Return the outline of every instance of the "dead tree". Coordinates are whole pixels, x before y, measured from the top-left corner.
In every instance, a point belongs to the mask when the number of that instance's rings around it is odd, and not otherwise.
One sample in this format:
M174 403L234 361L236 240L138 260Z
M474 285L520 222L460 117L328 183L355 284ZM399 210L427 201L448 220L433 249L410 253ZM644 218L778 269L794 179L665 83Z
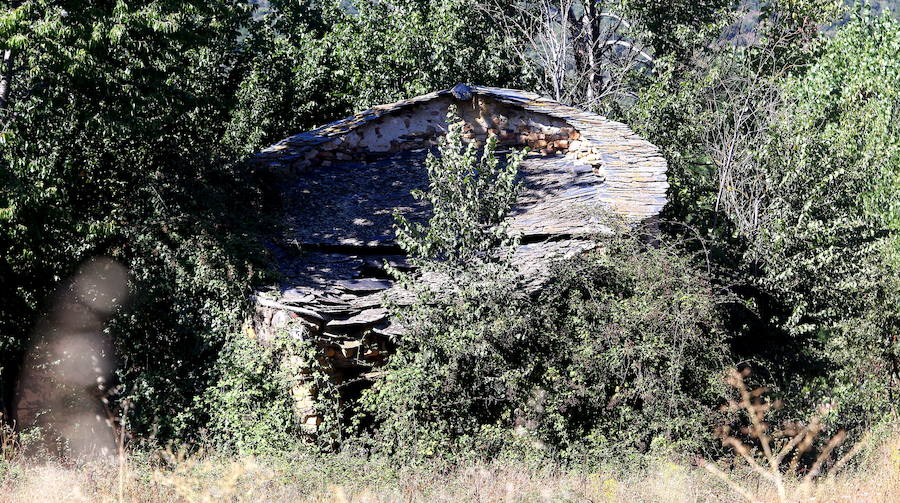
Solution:
M613 2L574 0L526 0L511 2L500 0L492 0L483 7L510 39L517 41L512 46L523 61L533 63L538 70L540 87L537 91L558 101L584 108L598 110L608 99L616 99L629 94L625 79L629 73L651 67L654 59L649 51L643 47L633 25L612 9L617 5Z

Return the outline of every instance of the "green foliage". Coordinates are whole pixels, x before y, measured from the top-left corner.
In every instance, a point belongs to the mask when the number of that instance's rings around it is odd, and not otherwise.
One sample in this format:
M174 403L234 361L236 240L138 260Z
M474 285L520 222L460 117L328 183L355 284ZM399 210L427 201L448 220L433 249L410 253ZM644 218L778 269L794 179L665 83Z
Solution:
M568 349L568 354L560 355L559 374L551 389L561 412L588 419L576 432L586 432L591 443L612 447L621 442L643 450L655 442L678 443L686 450L695 449L707 435L714 415L710 406L720 401L724 388L721 379L723 370L731 364L718 309L723 300L703 268L705 263L683 251L681 243L660 243L654 248L645 248L632 237L610 243L608 251L562 266L557 280L539 298L546 314L545 333L554 334L554 327L563 327L552 347ZM564 430L555 434L573 448L583 439Z
M766 269L765 281L781 295L792 309L789 325L794 331L815 333L830 357L842 370L833 372L825 385L837 386L839 394L854 401L863 400L868 410L854 412L866 417L897 393L900 326L900 272L895 261L899 247L897 220L900 191L900 136L897 125L900 96L900 22L887 17L855 19L821 44L820 55L806 73L784 82L788 103L774 133L776 137L768 153L772 219L760 238L765 243L758 259Z
M521 88L528 88L531 81L530 70L516 61L509 41L505 40L481 8L479 0L393 0L389 2L354 0L334 26L336 69L341 79L338 83L343 94L356 97L353 105L357 108L375 103L383 103L452 86L460 82Z
M646 44L652 48L657 57L667 57L682 61L691 57L696 40L692 40L694 35L700 34L711 25L716 25L727 12L726 8L731 6L727 0L623 0L620 8L632 22L637 22L645 32Z
M245 334L234 334L224 347L216 364L218 378L213 386L200 397L201 406L210 410L210 419L206 427L208 441L216 448L248 454L267 453L290 450L297 447L300 441L294 399L291 394L290 386L295 383L302 364L309 364L311 347L282 333L273 341L263 344Z
M829 27L831 38L815 30L841 14L834 1L764 2L752 37L698 51L692 64L664 58L634 104L624 108L624 120L661 147L669 163L670 201L664 216L678 222L670 229L679 233L686 227L708 238L709 253L719 280L734 294L726 319L733 346L756 372L755 377L778 390L795 408L781 412L786 419L805 415L826 401L836 400L829 422L847 427L867 426L887 410L897 393L898 285L896 222L897 170L896 92L897 22L887 17L871 19L864 14Z
M332 36L333 24L341 14L335 2L321 2L314 5L308 2L282 1L272 3L267 11L248 26L248 33L243 45L244 58L240 61L237 102L232 112L227 141L242 152L252 153L288 135L309 129L352 112L348 95L342 94L343 87L339 82L342 73L333 55L336 42Z
M253 214L256 195L236 168L235 157L219 143L232 101L231 78L239 27L249 18L249 9L241 2L188 2L156 1L140 3L25 1L13 13L14 25L6 23L1 46L13 47L14 67L3 75L11 81L10 104L2 113L4 141L0 155L0 273L4 302L0 309L0 333L3 337L4 372L14 371L16 358L36 320L42 315L44 299L84 261L95 255L107 255L129 267L133 303L117 315L109 328L121 357L123 394L134 403L130 423L138 434L150 431L156 423L161 437L187 433L199 420L188 411L194 395L204 388L224 332L245 308L248 282L255 276L252 256L260 254L243 217ZM234 203L246 205L244 215L233 214Z
M673 247L643 249L629 237L605 243L604 251L562 263L552 281L533 297L524 293L513 271L499 263L463 270L446 282L446 288L419 286L417 303L396 313L408 331L398 341L399 351L389 362L386 376L364 395L360 415L376 422L373 447L402 459L443 455L493 456L497 451L542 453L546 456L574 459L584 456L620 455L625 451L645 451L654 446L673 442L687 449L699 449L711 429L711 406L723 397L722 373L729 361L716 313L717 297L705 274Z
M463 145L455 119L439 156L428 160L432 190L419 196L435 209L428 228L399 219L399 240L413 256L469 266L445 269L450 291L412 284L419 302L398 314L410 328L384 378L365 397L357 419L376 421L370 439L375 449L419 457L448 452L537 451L565 457L674 443L693 449L701 445L721 390L717 375L729 360L726 342L771 375L759 377L784 391L797 391L808 408L835 397L839 406L830 420L849 427L870 422L897 404L900 367L900 140L900 26L889 17L859 17L833 25L827 39L815 28L840 14L829 0L787 0L750 5L762 15L747 38L719 37L731 18L714 1L616 2L631 28L612 28L601 14L596 28L611 28L607 42L645 42L654 64L630 64L625 75L595 73L599 90L614 80L620 91L596 96L589 106L612 113L660 146L669 163L670 202L664 214L709 239L712 276L673 246L645 249L630 240L606 243L608 250L563 264L552 282L535 297L523 294L508 263L475 260L511 243L502 220L515 198L517 153L500 164L492 138L482 154ZM139 437L155 432L157 439L207 437L220 446L245 452L290 447L298 433L288 385L302 351L285 340L265 347L234 333L247 314L247 294L263 268L257 232L266 221L258 182L241 168L240 158L276 140L368 106L467 82L533 89L535 70L489 14L474 0L274 0L263 11L242 0L121 2L54 0L15 0L0 9L0 333L0 409L7 406L22 351L49 295L90 257L107 255L129 267L132 300L108 325L120 358L119 397L132 403L127 423ZM724 195L739 191L735 182L759 182L751 206L721 204ZM729 176L721 152L746 160L741 176ZM584 52L561 55L564 72L589 61ZM760 209L759 226L743 226L740 212ZM727 317L714 284L730 290ZM587 89L578 70L569 72L572 87ZM562 35L573 48L585 46L579 35ZM602 63L623 55L610 49Z
M667 180L670 186L667 195L667 204L663 211L666 217L703 229L711 225L711 213L714 207L715 171L704 144L703 139L712 111L705 106L703 97L715 76L714 69L707 71L691 68L686 68L670 58L663 58L657 61L656 76L643 86L634 103L621 112L620 118L653 143L661 150L668 163Z
M264 268L256 231L268 221L260 212L260 185L239 166L240 157L284 136L341 116L354 108L454 84L460 79L506 85L521 70L478 42L486 23L466 0L401 2L391 7L379 2L272 2L264 14L245 1L181 2L158 0L135 3L26 0L3 8L0 15L0 49L12 49L12 64L0 70L10 92L0 112L0 281L4 302L0 309L0 409L10 402L19 357L32 327L45 311L44 299L87 258L108 255L130 268L131 303L109 325L122 363L119 372L122 396L131 402L129 424L137 435L154 432L159 439L194 437L208 419L209 410L194 399L213 392L226 367L215 362L237 350L230 335L246 314L248 288ZM371 58L373 50L383 51L383 59Z
M528 88L530 83L528 69L515 61L507 44L492 28L489 18L478 9L476 0L397 0L388 2L327 0L323 2L291 1L272 1L268 10L251 25L246 43L247 58L242 64L242 77L238 94L240 102L234 112L229 134L235 146L246 152L255 151L290 134L295 134L368 107L450 87L460 82Z
M429 153L426 163L429 179L428 192L414 191L413 196L428 203L432 213L427 224L414 223L397 213L395 228L398 243L410 256L420 259L432 259L460 265L478 258L485 259L499 248L507 248L513 244L505 219L517 197L519 186L516 180L519 167L527 151L523 149L508 156L502 164L496 155L497 137L489 136L479 157L478 147L474 141L466 145L463 139L463 123L453 105L447 115L448 133L440 139L438 156Z

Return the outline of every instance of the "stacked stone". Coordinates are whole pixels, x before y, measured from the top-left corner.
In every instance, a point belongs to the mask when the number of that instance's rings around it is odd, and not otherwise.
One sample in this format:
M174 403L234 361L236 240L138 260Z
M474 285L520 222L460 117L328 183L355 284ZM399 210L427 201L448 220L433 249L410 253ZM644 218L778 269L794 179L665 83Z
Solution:
M514 90L477 86L472 86L475 94L492 98L503 103L520 106L524 110L548 115L565 121L580 133L580 139L568 145L568 154L591 165L605 177L602 198L612 211L631 222L638 222L657 216L666 202L665 194L668 187L666 176L667 163L655 146L634 133L624 124L544 98L532 93Z
M452 89L373 108L349 118L283 140L257 155L253 161L273 171L288 175L292 191L288 221L295 233L274 249L285 281L281 289L256 295L258 310L251 332L264 342L284 333L317 346L319 366L348 400L377 375L402 328L390 320L385 305L409 302L408 293L393 285L383 264L402 269L408 267L393 240L391 212L399 206L410 216L424 218L424 213L407 200L410 188L427 188L423 165L425 154L445 130L446 109L456 103L466 124L464 135L471 141L482 142L494 134L504 146L528 146L533 152L521 166L524 189L510 217L510 229L524 238L514 257L527 290L537 290L554 262L597 247L596 236L610 233L609 218L635 223L657 216L666 201L666 163L656 148L622 124L526 92L488 87L459 85ZM314 407L317 391L308 368L298 374L294 391L299 419L313 432L321 420Z
M605 172L604 199L612 209L628 220L639 221L657 215L665 203L666 181L666 162L655 146L635 134L625 125L527 92L482 86L465 86L465 92L454 92L457 88L440 91L386 105L382 105L311 131L290 137L266 149L254 157L254 161L277 171L303 171L313 166L329 166L333 161L354 159L354 136L349 134L375 122L430 104L436 108L428 112L433 118L434 127L411 136L411 143L397 145L393 151L415 148L426 148L434 143L433 134L442 129L442 111L458 96L493 100L518 109L564 121L569 126L564 132L550 133L520 128L491 131L511 143L523 144L548 155L565 151L575 158L591 165L600 173Z
M276 300L262 294L255 296L257 311L247 331L264 344L269 344L278 337L290 337L316 348L317 371L325 375L338 390L339 402L355 397L360 389L379 375L379 370L393 350L392 338L401 332L387 318L387 311L382 305L385 300L383 294L393 283L386 280L362 279L339 282L336 289L324 290L305 290L306 294L298 295L296 290L285 292ZM314 434L322 420L316 405L319 393L313 370L300 355L288 354L286 363L296 371L292 381L291 393L294 399L294 413L305 432Z
M569 150L570 144L576 143L581 134L574 128L570 127L566 128L560 128L556 131L545 132L522 128L514 133L506 132L499 132L498 135L502 143L507 143L517 145L523 145L535 152L539 152L543 155L552 155Z

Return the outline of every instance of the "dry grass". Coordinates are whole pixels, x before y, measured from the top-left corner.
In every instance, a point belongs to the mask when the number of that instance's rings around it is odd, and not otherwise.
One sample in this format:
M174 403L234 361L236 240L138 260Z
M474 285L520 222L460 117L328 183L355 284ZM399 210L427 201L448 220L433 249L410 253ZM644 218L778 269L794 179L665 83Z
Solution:
M21 439L0 420L0 503L88 502L93 503L278 503L328 502L335 503L547 502L624 503L650 502L669 503L727 503L746 501L757 503L900 503L900 423L893 424L885 440L878 443L871 439L848 450L848 455L836 459L830 454L844 439L842 432L828 440L815 452L815 439L823 428L815 418L805 424L793 423L774 429L765 420L776 404L764 400L764 390L748 390L740 373L734 373L730 380L738 396L729 406L746 414L748 426L736 432L724 427L720 432L724 444L734 449L736 455L716 463L688 463L656 458L640 468L625 466L611 467L605 471L565 470L552 466L532 466L519 463L483 463L449 469L441 465L396 468L384 460L366 460L345 455L319 456L299 454L268 458L234 457L200 453L189 456L169 453L124 455L124 436L119 436L119 457L65 464L55 461L37 462L23 458ZM800 463L802 455L812 460Z
M202 455L186 458L171 457L162 460L130 459L120 480L117 460L98 461L67 467L54 463L35 465L16 459L7 463L0 486L0 501L11 503L92 502L128 503L311 502L357 503L406 502L648 502L675 503L702 502L735 502L745 499L728 486L737 483L755 502L781 502L780 492L759 473L745 466L723 473L729 478L727 483L711 475L704 468L660 460L644 470L584 473L498 464L483 464L444 471L428 467L392 469L387 464L339 457L319 458L301 456L277 459L230 458ZM782 479L789 502L814 502L895 503L900 501L900 436L896 436L867 458L862 466L829 478L815 479L798 492L802 479L786 474Z

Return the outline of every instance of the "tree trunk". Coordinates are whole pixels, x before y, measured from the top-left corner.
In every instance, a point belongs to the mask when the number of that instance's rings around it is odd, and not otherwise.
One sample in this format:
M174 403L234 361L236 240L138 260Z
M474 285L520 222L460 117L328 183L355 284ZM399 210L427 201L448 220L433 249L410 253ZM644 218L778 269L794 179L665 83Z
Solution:
M589 107L592 107L596 98L595 84L598 65L596 59L596 45L599 35L597 26L600 20L597 14L597 7L594 1L585 2L585 11L582 19L584 35L585 38L584 43L586 51L586 79L585 100Z
M13 65L13 53L12 49L7 49L3 51L3 57L2 66L0 66L0 111L5 110L8 108L12 77Z

